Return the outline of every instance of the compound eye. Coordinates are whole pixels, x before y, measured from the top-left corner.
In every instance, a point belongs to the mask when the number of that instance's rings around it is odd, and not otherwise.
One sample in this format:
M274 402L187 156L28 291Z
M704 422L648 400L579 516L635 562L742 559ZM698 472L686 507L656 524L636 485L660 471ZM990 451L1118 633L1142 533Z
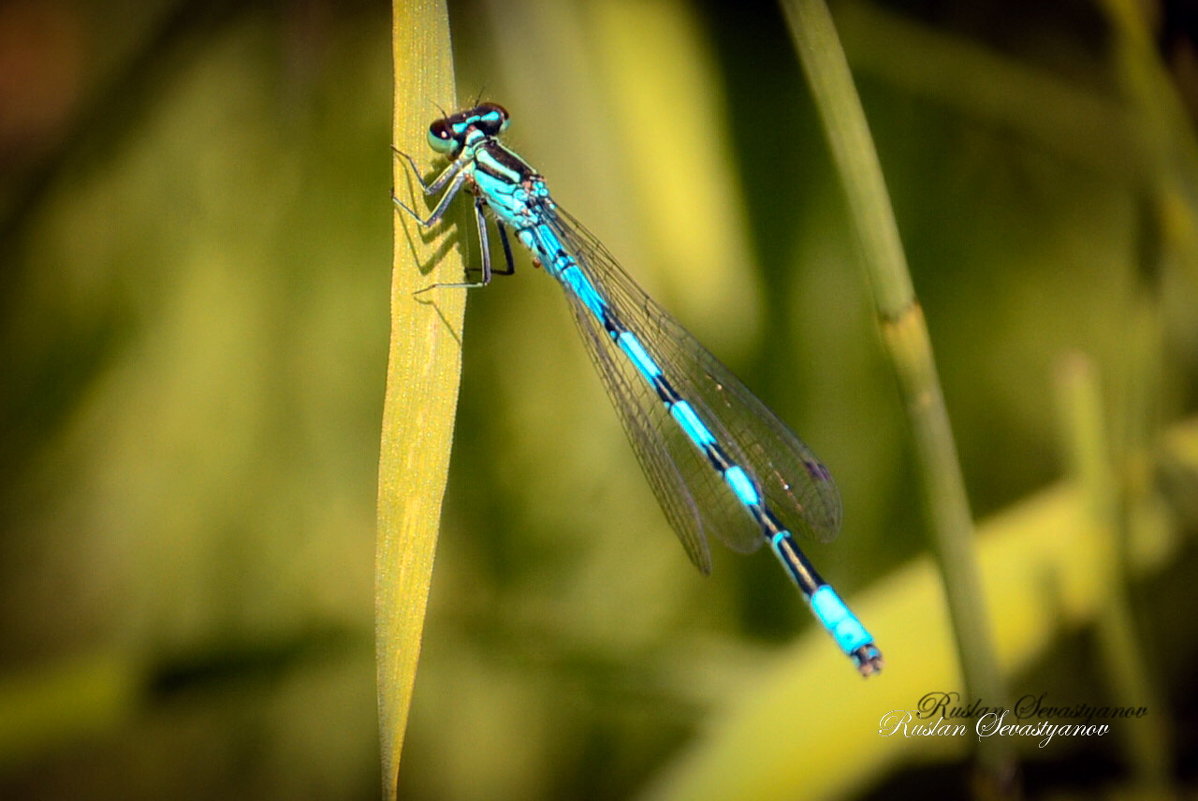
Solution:
M445 119L440 119L430 125L427 136L429 146L435 151L442 154L450 154L457 150L459 145L450 126Z
M477 107L476 111L478 118L476 126L486 134L490 136L495 136L506 130L510 121L510 116L506 109L497 103L485 103Z

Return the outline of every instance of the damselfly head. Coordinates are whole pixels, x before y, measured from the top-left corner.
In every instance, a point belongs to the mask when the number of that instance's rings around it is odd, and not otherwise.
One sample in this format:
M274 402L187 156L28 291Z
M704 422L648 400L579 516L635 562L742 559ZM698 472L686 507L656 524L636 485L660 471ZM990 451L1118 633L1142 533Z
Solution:
M434 151L445 154L453 158L461 152L471 131L476 131L488 137L496 136L506 130L511 116L500 104L488 102L437 120L430 125L428 133L428 143Z

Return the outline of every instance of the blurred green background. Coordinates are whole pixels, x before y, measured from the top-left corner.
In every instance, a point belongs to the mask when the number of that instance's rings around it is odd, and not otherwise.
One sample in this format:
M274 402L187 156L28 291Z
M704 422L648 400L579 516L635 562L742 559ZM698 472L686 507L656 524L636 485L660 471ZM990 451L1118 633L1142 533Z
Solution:
M373 798L379 793L372 608L376 463L387 343L390 240L390 9L379 3L126 3L14 0L0 7L0 425L0 799ZM1108 412L1113 470L1135 502L1159 505L1175 538L1165 560L1130 583L1137 647L1156 692L1150 715L1168 736L1159 757L1174 788L1194 787L1196 731L1194 583L1194 439L1174 436L1198 408L1197 58L1188 3L1139 4L1154 38L1137 57L1119 3L832 3L871 125L932 336L976 518L1028 509L1028 499L1070 476L1060 365L1080 354L1094 367ZM713 577L699 577L669 533L552 285L521 255L516 274L470 296L453 466L399 791L407 799L623 798L663 791L812 624L772 559L716 553ZM461 104L481 95L510 109L510 143L548 176L556 198L603 240L645 287L790 422L832 469L844 494L846 528L838 544L810 552L849 600L927 553L905 422L818 122L780 12L774 5L622 0L558 3L471 0L450 5ZM1138 782L1134 747L1114 736L1019 744L1029 797L1128 792ZM848 750L830 764L844 793L888 799L965 792L967 743L916 744L880 765ZM1044 613L1051 644L1009 678L1012 696L1047 691L1057 703L1142 705L1112 692L1091 626L1068 626ZM807 692L823 696L869 692L847 665ZM432 97L400 118L424 126L454 99ZM941 622L915 619L875 634L883 646ZM931 656L890 664L880 683L931 669ZM808 797L802 782L743 797ZM819 736L819 723L786 708L795 730ZM858 725L872 732L886 709L872 707Z

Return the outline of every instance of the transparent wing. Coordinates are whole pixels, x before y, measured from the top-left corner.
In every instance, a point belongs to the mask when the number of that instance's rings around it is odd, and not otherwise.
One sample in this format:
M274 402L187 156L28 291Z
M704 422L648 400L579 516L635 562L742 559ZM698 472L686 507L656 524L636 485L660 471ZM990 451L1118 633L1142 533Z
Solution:
M829 473L812 451L717 359L636 284L605 249L578 221L558 207L550 224L582 270L605 297L616 316L636 334L678 392L691 403L731 458L747 471L773 511L790 530L826 542L835 536L841 523L841 498ZM711 533L736 551L751 551L762 543L760 530L708 462L684 435L655 394L575 293L567 291L577 324L657 498L692 560L705 572L711 567L705 537Z
M707 474L714 475L710 467L695 464L695 459L681 446L694 447L683 442L678 427L655 394L629 364L626 355L619 350L585 305L571 292L565 291L579 331L636 454L637 458L662 509L692 562L705 575L711 572L711 560L705 530L711 528L712 522L695 497L695 485L706 477L697 468L705 468Z

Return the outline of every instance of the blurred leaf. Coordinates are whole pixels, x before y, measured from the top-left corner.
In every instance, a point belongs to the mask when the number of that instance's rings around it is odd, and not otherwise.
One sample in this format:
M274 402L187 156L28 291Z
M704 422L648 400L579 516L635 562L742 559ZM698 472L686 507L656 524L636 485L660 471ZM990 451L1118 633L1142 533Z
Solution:
M49 666L42 666L23 675L9 674L0 677L0 768L7 768L49 750L67 745L95 732L108 730L131 717L136 706L136 692L142 678L140 669L122 654L97 652Z
M950 720L969 729L963 737L882 736L883 718L893 710L914 710L927 692L956 692L961 686L940 580L931 557L917 559L851 599L854 609L868 622L887 658L886 671L876 680L864 681L844 667L842 655L829 645L823 632L811 630L773 664L742 682L753 689L732 703L701 737L697 738L640 798L655 801L751 798L756 801L842 797L861 792L876 778L906 760L959 759L976 740L972 720ZM1025 671L1071 631L1094 622L1105 607L1110 589L1095 564L1103 559L1083 488L1071 483L1054 486L979 525L979 567L989 609L996 610L993 625L997 655L1004 675ZM1151 576L1168 564L1184 544L1158 506L1137 530L1144 537L1130 544L1129 572L1135 577ZM1195 445L1198 440L1198 421L1191 421L1170 431L1169 456L1196 472ZM1117 703L1136 706L1145 699L1125 698ZM973 700L961 697L963 708Z

